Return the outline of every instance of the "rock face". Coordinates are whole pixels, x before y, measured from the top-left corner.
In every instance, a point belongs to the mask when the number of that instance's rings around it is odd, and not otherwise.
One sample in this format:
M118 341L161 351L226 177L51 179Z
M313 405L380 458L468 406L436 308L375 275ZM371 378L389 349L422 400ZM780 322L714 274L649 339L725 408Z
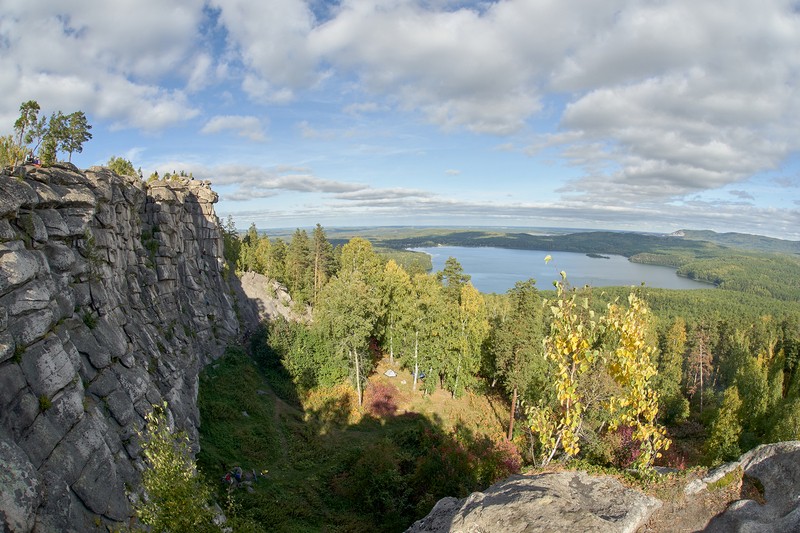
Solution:
M739 460L725 465L712 472L698 484L687 487L689 493L705 489L705 484L712 482L737 468L741 468L744 474L757 479L764 488L763 504L750 499L743 499L732 503L725 512L711 520L705 531L712 533L745 532L800 532L800 441L792 441L760 446L742 455Z
M633 532L646 522L652 513L662 504L656 499L625 487L613 478L591 476L583 472L562 472L529 476L513 476L488 488L485 492L477 492L464 499L446 498L439 501L428 516L412 525L407 531L411 533L436 532L468 533L495 532L561 532L570 533L578 531L607 532Z
M293 310L292 299L285 287L261 274L253 272L247 272L242 274L236 289L241 289L241 296L236 300L247 303L241 306L243 320L251 330L265 320L271 320L281 317L289 321L310 321L311 317L310 307L303 316Z
M170 418L196 442L199 417L196 405L199 369L222 353L227 342L239 334L234 301L224 275L221 232L213 207L217 197L206 183L188 180L147 184L96 166L84 172L69 164L43 169L29 166L17 171L23 177L0 174L0 527L10 531L90 531L127 521L132 512L125 488L138 485L140 464L136 434L152 404L167 401Z

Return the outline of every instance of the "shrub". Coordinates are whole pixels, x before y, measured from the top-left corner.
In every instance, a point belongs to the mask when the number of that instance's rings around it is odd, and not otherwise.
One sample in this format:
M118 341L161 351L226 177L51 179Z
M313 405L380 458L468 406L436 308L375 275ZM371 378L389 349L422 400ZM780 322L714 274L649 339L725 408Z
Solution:
M39 403L40 409L41 411L45 411L49 409L52 405L52 403L50 399L45 395L40 395L39 398Z
M210 505L211 489L202 479L198 473L192 456L188 437L182 432L175 433L169 426L166 413L166 403L160 406L154 405L154 409L144 417L147 423L146 430L137 434L141 440L142 452L146 467L142 474L142 485L145 494L136 506L136 515L146 525L151 526L153 532L199 532L220 531L213 521L214 513Z
M383 382L372 382L367 388L365 392L364 404L368 413L377 417L384 418L395 415L397 408L396 398L399 390L392 384Z

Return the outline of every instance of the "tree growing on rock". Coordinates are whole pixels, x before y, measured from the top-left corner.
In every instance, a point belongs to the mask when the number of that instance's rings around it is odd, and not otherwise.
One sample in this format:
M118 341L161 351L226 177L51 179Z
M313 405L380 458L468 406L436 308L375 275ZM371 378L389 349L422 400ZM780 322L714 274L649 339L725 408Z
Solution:
M139 501L135 509L137 517L154 532L183 533L220 531L213 521L214 514L211 504L211 490L198 473L187 435L182 432L175 433L168 422L165 404L154 405L152 411L146 415L146 429L139 433L145 467L142 476L143 499Z
M114 172L122 176L136 176L137 173L131 161L121 157L112 156L109 160L106 166Z

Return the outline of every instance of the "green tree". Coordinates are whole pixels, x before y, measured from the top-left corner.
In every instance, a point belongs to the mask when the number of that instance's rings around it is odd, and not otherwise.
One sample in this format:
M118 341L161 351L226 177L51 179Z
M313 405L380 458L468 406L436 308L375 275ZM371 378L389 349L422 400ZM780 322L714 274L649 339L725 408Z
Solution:
M17 144L11 135L0 137L0 169L9 166L16 165L17 162L24 160L25 154L24 149Z
M109 160L106 166L115 173L122 176L137 176L137 173L131 161L128 160L121 157L112 156Z
M241 252L241 242L235 224L233 217L229 214L226 224L220 228L223 238L224 249L223 250L223 254L227 262L234 267L238 264L239 259Z
M363 399L362 386L370 370L371 360L367 355L371 335L375 328L376 313L379 303L374 289L363 281L361 272L348 270L341 272L326 285L321 293L320 302L314 309L314 317L315 323L335 346L340 357L344 356L351 363L360 407Z
M237 269L244 272L250 271L257 272L261 272L259 269L259 260L258 255L259 235L255 223L251 223L246 234L242 239L240 257L237 265Z
M388 343L388 348L391 364L394 364L396 339L410 327L409 321L412 317L412 311L413 303L411 299L412 291L411 279L407 272L393 260L389 260L385 266L380 293L382 301L382 307L385 311L380 325L382 334L381 336L384 346Z
M800 440L800 398L789 398L777 412L776 421L770 432L770 441L774 442Z
M31 124L25 136L25 143L26 145L34 143L33 147L31 150L32 153L37 154L41 144L48 131L47 117L42 116Z
M145 468L142 474L142 485L145 494L136 507L136 516L155 532L183 533L220 531L213 522L214 514L211 504L211 488L204 483L196 468L188 437L182 432L175 433L168 422L165 402L162 406L154 405L152 411L145 416L147 425L144 431L139 433Z
M48 131L43 140L39 154L41 163L44 166L51 166L57 162L57 139Z
M739 440L742 432L742 426L740 416L742 405L737 388L733 386L725 390L722 403L711 425L710 435L705 444L706 459L712 464L717 464L721 462L737 458L740 454Z
M701 323L696 326L693 333L692 343L689 352L688 360L686 389L691 397L699 397L699 409L702 414L704 406L705 391L708 385L711 381L711 374L713 370L712 360L713 354L711 350L713 343L712 335L710 326L706 323Z
M543 392L547 389L547 382L550 374L549 365L545 357L543 342L545 334L542 302L535 285L535 279L518 282L509 290L506 300L511 304L506 316L501 316L492 333L491 348L495 358L495 374L502 384L506 392L511 395L511 409L508 436L509 441L513 436L515 413L519 395L527 404L538 404Z
M325 232L321 225L317 224L313 232L311 247L313 271L313 303L316 304L319 293L324 286L335 271L335 264L333 251L333 247L327 239Z
M481 357L481 348L489 332L489 325L485 303L481 294L471 283L467 283L461 287L460 301L457 312L457 345L454 369L452 363L448 369L446 380L454 398L459 396L464 390L469 388L480 365Z
M286 267L287 245L282 239L278 238L272 243L270 250L270 254L268 274L272 278L283 284L287 284L286 277Z
M461 294L462 287L470 281L471 276L464 273L462 266L455 257L449 257L446 261L442 271L437 272L436 276L438 281L444 286L446 296L453 301L457 301Z
M413 369L413 382L412 389L416 390L419 380L421 371L426 373L428 377L425 383L425 390L431 393L435 384L432 373L436 359L435 354L441 349L447 319L446 304L440 283L433 276L426 274L417 274L412 279L412 305L409 317L411 328L413 350L410 363L406 365Z
M67 117L66 118L60 110L52 114L49 120L47 132L43 140L41 156L42 164L47 165L51 165L57 162L58 158L58 152L63 150L69 136Z
M659 410L664 420L669 423L679 423L685 420L689 414L689 403L682 393L681 386L687 338L685 320L679 316L673 323L666 335L658 359L658 371L654 385L659 394L660 402Z
M285 264L286 264L285 274L288 287L293 299L297 303L307 303L310 299L309 289L310 265L310 245L307 233L303 230L297 229L293 235L288 247Z
M65 123L66 133L59 149L69 153L68 160L70 163L73 152L81 153L83 148L83 144L92 138L92 134L88 131L93 128L88 122L85 114L81 111L76 111L67 116Z
M340 272L356 272L360 273L364 282L376 288L380 283L380 279L384 268L382 259L376 254L371 244L368 240L358 237L352 239L342 247L341 255L339 260L340 266Z
M35 100L30 100L19 105L20 115L14 124L14 129L17 134L17 140L16 144L23 149L23 154L25 153L25 143L24 145L26 131L37 123L37 119L40 108L39 104ZM20 162L16 159L14 162L14 166Z

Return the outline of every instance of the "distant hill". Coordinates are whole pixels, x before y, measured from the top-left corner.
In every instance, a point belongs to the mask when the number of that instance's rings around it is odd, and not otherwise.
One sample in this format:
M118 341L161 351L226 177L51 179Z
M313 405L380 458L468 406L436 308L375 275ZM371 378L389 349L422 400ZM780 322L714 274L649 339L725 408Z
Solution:
M669 236L694 241L705 241L724 246L759 252L778 253L800 254L800 241L791 241L750 234L738 233L733 232L719 233L708 230L679 230Z

